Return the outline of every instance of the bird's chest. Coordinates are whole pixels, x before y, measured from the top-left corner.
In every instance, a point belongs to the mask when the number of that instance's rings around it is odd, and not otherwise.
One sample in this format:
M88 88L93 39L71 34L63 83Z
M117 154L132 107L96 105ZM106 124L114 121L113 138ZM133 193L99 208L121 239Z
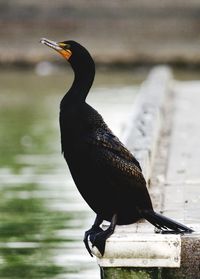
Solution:
M105 173L103 174L100 166L98 160L98 156L95 157L93 153L94 152L92 148L88 145L86 144L77 144L79 145L74 145L72 149L66 154L64 154L72 176L77 187L81 193L87 191L87 189L90 189L91 194L95 188L100 184L102 185L103 188L103 184L105 185L106 177L105 178ZM103 178L104 180L104 184L103 182Z
M94 174L94 170L96 174L98 168L94 160L91 159L92 153L91 147L87 145L88 144L78 142L78 143L75 142L68 147L70 148L65 149L64 154L64 156L69 167L73 177L75 181L80 180L80 181L87 180L89 181L90 177Z

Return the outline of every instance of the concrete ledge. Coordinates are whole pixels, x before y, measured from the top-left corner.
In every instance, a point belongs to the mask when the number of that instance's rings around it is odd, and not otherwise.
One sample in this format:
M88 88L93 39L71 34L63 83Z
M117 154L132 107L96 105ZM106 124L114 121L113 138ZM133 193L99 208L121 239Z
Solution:
M162 269L162 279L199 279L200 277L200 234L196 233L191 234L193 235L185 235L181 237L181 259L180 268L174 268L172 269L168 267L166 269L166 267ZM194 228L199 232L199 227Z
M122 141L129 149L139 161L142 167L144 175L147 181L151 175L151 168L155 154L157 143L159 137L162 120L162 111L168 94L172 79L172 73L170 69L166 66L158 66L153 69L150 73L148 77L141 86L139 92L138 96L133 106L131 118L122 137Z
M179 235L165 235L157 234L152 232L148 232L149 225L147 223L146 226L147 231L145 233L143 225L143 232L136 231L134 226L123 226L122 228L118 227L115 232L115 234L108 239L106 243L106 250L103 258L102 259L99 253L98 264L102 267L167 267L180 267L181 243L181 239Z

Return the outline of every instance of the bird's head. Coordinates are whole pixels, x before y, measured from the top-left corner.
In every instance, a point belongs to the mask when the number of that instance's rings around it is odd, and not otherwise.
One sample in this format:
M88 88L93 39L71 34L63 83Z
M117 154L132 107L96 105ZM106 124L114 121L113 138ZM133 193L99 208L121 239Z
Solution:
M43 38L39 41L42 43L46 45L55 50L62 55L65 59L69 61L72 66L76 65L78 64L79 66L83 63L87 61L93 61L89 53L83 46L76 42L71 40L67 41L57 42L49 40L45 38Z
M87 49L78 43L72 40L59 42L56 42L43 38L39 41L46 45L55 50L63 56L70 64L74 72L75 76L73 84L68 93L63 99L62 104L64 104L66 99L76 100L77 103L84 101L92 85L94 79L95 73L95 64L92 58ZM81 94L78 93L81 92Z

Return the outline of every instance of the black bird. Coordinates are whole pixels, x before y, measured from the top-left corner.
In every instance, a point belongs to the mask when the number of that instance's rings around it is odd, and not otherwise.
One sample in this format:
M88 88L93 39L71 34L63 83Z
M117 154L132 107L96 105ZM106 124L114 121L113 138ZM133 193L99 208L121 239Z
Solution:
M102 255L104 254L106 240L114 231L116 224L121 225L134 223L143 218L147 220L157 228L163 232L184 233L192 233L191 229L154 211L143 174L139 163L107 126L102 117L97 111L85 102L85 100L94 80L95 72L95 65L93 60L88 51L81 45L74 41L65 41L58 43L42 38L41 42L59 52L70 64L74 71L75 76L72 86L64 96L60 104L60 123L62 152L70 170L71 174L78 189L85 200L93 210L97 216L93 225L89 230L85 232L84 242L88 252L92 255L88 242L89 238L93 246L96 246ZM100 226L104 219L110 222L110 226L104 231Z

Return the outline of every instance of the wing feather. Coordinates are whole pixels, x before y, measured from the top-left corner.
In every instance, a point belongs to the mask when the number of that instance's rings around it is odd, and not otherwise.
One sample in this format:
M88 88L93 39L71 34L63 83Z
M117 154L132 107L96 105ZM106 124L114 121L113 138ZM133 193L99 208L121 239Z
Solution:
M134 157L119 140L118 138L111 133L102 129L98 129L95 133L91 134L85 138L86 142L90 145L90 151L92 148L94 152L91 153L95 156L95 161L98 161L99 164L104 165L108 168L110 172L115 172L115 176L118 173L119 176L123 175L124 176L130 177L141 180L141 182L145 182L143 177L141 168L139 163ZM98 148L98 153L97 151Z

